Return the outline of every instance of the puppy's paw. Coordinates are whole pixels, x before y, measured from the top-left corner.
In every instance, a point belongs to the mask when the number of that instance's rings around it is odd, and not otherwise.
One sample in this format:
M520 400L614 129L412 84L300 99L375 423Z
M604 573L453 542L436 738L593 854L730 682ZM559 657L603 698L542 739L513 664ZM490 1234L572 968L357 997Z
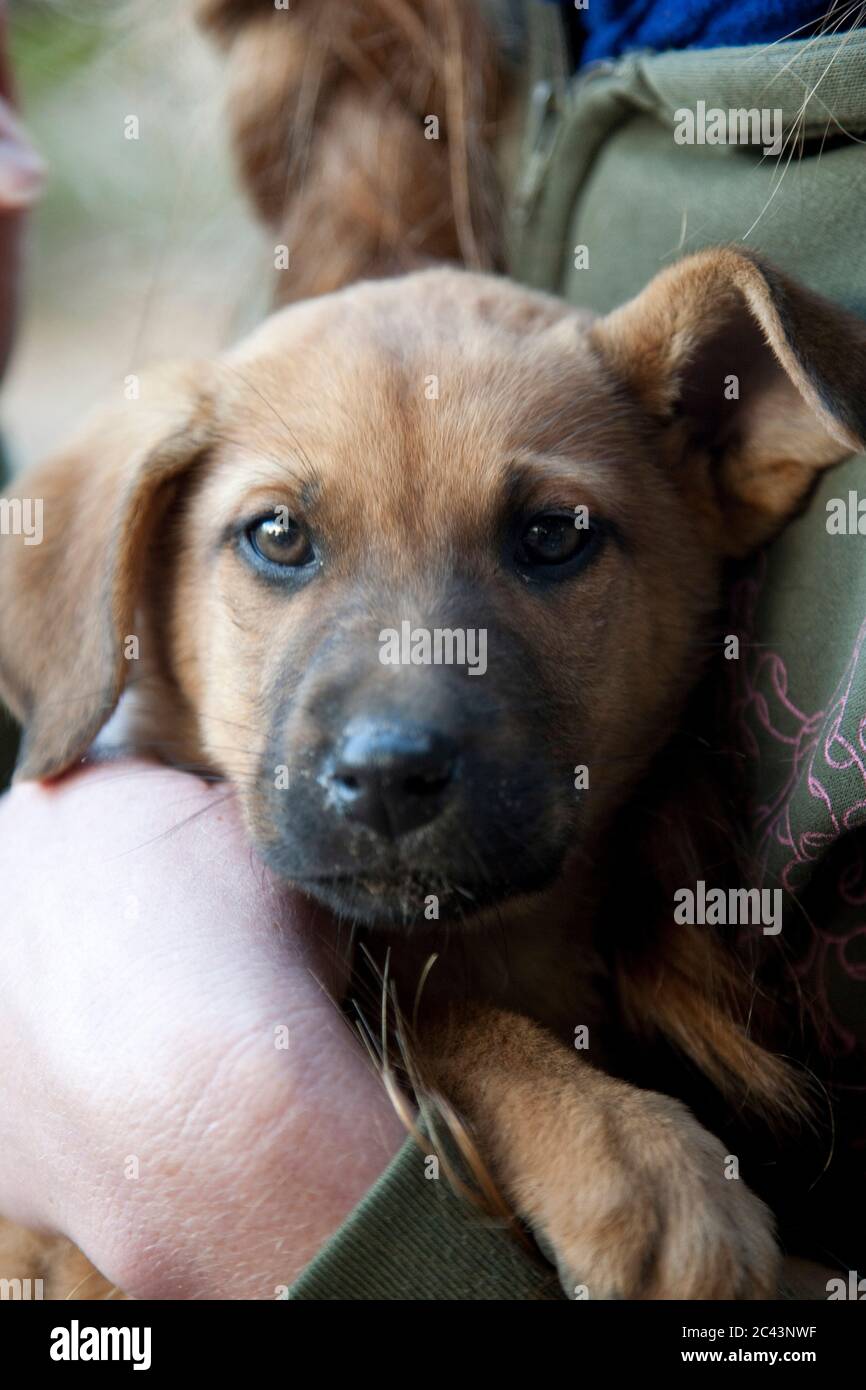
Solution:
M572 1298L609 1299L759 1299L776 1296L780 1264L770 1212L739 1178L725 1175L737 1169L721 1143L701 1126L684 1106L664 1096L615 1085L596 1107L576 1107L568 1133L560 1133L558 1157L549 1152L539 1174L524 1174L516 1196L521 1206L536 1213L540 1243L553 1254L564 1290Z

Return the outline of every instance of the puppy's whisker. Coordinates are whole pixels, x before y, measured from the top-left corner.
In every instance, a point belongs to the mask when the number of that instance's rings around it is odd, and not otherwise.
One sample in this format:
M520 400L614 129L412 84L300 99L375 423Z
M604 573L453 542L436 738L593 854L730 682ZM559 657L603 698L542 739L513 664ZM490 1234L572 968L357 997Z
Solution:
M238 451L240 456L237 460L238 471L251 483L257 481L262 484L274 483L273 475L263 470L252 467L250 461L250 454L273 465L299 490L303 488L312 476L309 470L309 461L305 459L300 460L308 466L305 472L295 471L288 466L288 460L285 454L275 454L261 447L258 442L252 447L249 441L236 438L221 430L219 434L220 443L234 446Z
M818 33L808 41L803 49L794 54L778 71L783 73L795 62L799 61L808 53L816 38L824 37L828 33L835 32L846 19L864 7L861 0L855 0L840 13L835 3L817 20L809 20L782 36L757 49L746 61L753 61L765 55L780 44L788 42L817 25ZM830 30L824 27L830 19L835 21Z
M204 807L198 809L150 839L142 842L117 855L110 856L107 862L115 862L166 840L191 824L230 802L234 801L235 795L232 790L225 796L210 802Z
M269 399L254 382L237 368L230 364L225 364L266 406L279 422L296 448L308 470L308 480L312 481L315 476L315 470L313 465L292 428Z

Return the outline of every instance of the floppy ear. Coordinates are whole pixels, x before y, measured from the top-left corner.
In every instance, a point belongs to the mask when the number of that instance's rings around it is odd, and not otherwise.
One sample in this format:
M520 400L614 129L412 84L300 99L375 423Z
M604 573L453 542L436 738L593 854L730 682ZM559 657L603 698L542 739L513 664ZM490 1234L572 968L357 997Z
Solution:
M742 555L771 538L805 502L820 471L863 447L866 436L866 323L801 286L748 252L724 247L692 255L655 277L641 294L594 325L589 337L615 375L646 410L667 428L677 458L681 484L708 523L713 542L723 554Z
M58 774L84 753L116 706L129 667L123 653L123 637L132 630L145 550L160 487L188 467L211 440L210 384L205 369L193 365L165 369L141 380L139 399L97 413L87 421L74 441L61 453L16 481L15 491L30 533L0 535L0 694L26 729L15 778L36 778ZM6 516L18 516L18 502L6 500Z

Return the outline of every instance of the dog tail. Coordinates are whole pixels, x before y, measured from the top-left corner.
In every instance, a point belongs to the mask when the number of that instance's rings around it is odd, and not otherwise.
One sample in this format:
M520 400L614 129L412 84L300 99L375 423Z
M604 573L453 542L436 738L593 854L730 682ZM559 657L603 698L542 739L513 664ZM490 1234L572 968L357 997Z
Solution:
M194 0L198 19L222 44L228 59L228 117L242 178L259 214L277 238L275 255L283 254L276 298L281 303L332 291L358 278L399 273L436 262L454 261L473 269L495 269L500 262L498 199L492 149L500 75L496 48L476 4L461 0L293 0L290 9L268 0Z

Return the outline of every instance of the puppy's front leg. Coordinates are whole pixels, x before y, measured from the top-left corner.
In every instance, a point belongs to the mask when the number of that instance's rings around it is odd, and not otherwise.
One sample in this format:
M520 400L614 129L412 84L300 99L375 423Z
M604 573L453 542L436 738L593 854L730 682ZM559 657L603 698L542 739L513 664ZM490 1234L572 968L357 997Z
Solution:
M554 1255L565 1291L592 1298L663 1299L756 1299L775 1295L780 1263L770 1213L739 1179L726 1179L724 1147L677 1100L643 1091L602 1074L525 1017L481 1007L455 1018L423 1050L426 1076L468 1120L482 1152L512 1203Z

